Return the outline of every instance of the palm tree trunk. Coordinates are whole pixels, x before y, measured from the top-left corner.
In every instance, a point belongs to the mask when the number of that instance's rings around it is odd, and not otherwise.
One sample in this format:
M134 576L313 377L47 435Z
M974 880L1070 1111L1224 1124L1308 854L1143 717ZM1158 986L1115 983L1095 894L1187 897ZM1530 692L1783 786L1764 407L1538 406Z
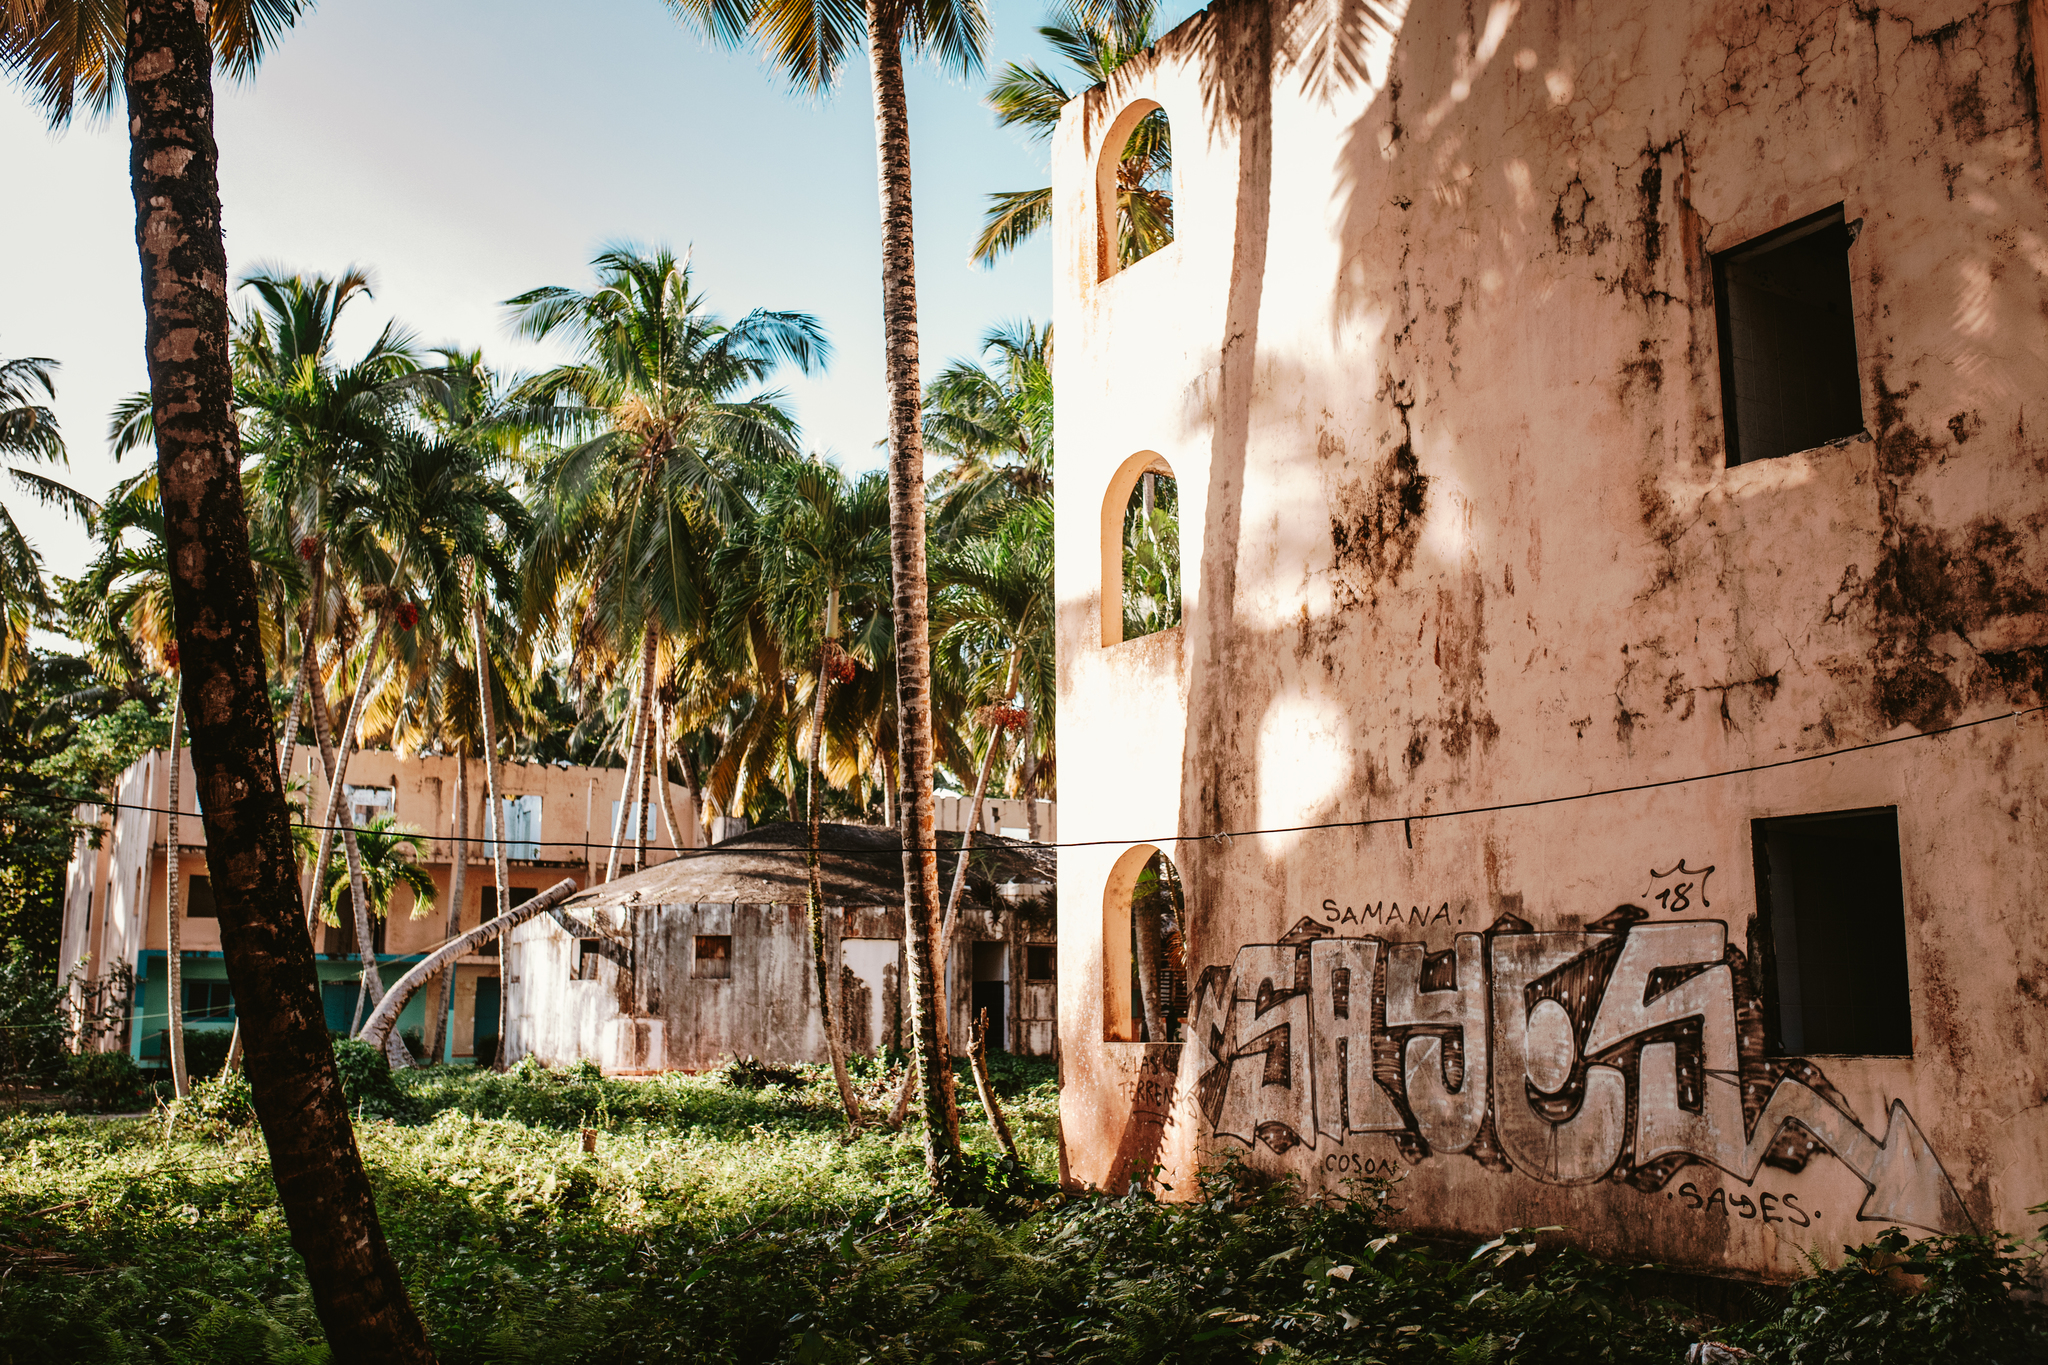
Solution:
M928 1177L935 1189L951 1192L963 1170L943 985L939 978L939 883L934 841L932 683L909 133L899 23L895 7L882 0L867 0L867 31L876 118L883 266L883 310L889 446L890 521L899 734L900 817L905 885L905 933L914 1038L926 1105L925 1142Z
M671 858L680 857L681 851L685 846L673 806L668 775L668 762L672 752L671 741L671 717L669 709L664 706L658 710L656 782L659 790L665 828L672 847Z
M833 587L826 615L826 635L820 647L807 756L806 816L807 828L807 916L819 993L819 1004L829 1058L850 1129L859 1129L862 1114L847 1071L845 1037L838 1026L834 1000L838 971L830 959L824 915L820 866L821 805L818 789L819 764L826 697L831 683L828 665L831 646L830 623L836 615L837 586Z
M182 1001L182 970L180 896L181 867L179 814L182 749L182 688L174 690L169 756L167 834L167 971L168 1005L168 1049L175 1096L182 1099L190 1092L185 1059Z
M306 699L307 689L307 651L301 650L301 666L296 673L292 698L285 722L283 735L279 749L279 769L281 774L288 778L300 723L302 709Z
M168 560L184 676L192 679L191 739L230 986L248 1023L246 1069L276 1188L334 1359L430 1363L433 1357L382 1232L325 1029L311 944L304 931L288 810L280 783L245 505L228 341L228 265L222 236L206 10L185 0L131 0L123 66L131 135L131 174Z
M371 1009L380 1001L385 990L377 966L371 910L351 808L346 799L345 771L355 746L384 628L384 615L379 611L364 653L358 682L338 748L336 767L330 792L331 812L327 823L340 825L349 879L362 984L359 992L358 1011L366 995Z
M973 1020L970 1050L970 1066L979 1099L1001 1147L1012 1162L1020 1161L1012 1132L1003 1113L987 1069L987 1011L984 1007Z
M332 720L326 700L324 682L320 677L315 663L310 700L312 719L324 777L327 783L327 799L319 806L322 813L318 818L319 837L314 861L304 894L304 900L308 932L317 945L319 918L320 890L325 880L325 869L331 857L336 828L333 816L336 768L338 761L332 738ZM308 813L314 809L310 790L308 794Z
M650 805L652 768L656 750L657 704L651 694L646 709L646 722L643 726L642 741L637 757L638 775L634 786L636 818L635 829L635 870L644 870L648 865L649 826L652 822Z
M971 805L969 826L963 833L954 875L945 908L940 934L942 971L950 973L950 956L957 927L958 908L963 891L973 835L979 829L986 793L1001 740L1001 730L991 728L988 746L979 769ZM906 1117L915 1079L915 1070L907 1071L889 1122L890 1131L899 1130ZM1004 692L1005 704L1014 691L1018 664L1018 653L1013 651Z
M496 909L501 916L510 910L510 886L506 847L506 823L498 775L495 700L481 599L473 595L470 603L473 653L480 691L480 710L483 728L488 814L486 829L491 836ZM499 999L498 1038L494 1069L502 1070L506 1067L507 1031L509 1020L509 943L499 941Z
M613 840L603 881L608 882L618 877L622 852L627 836L627 825L638 818L640 813L633 809L632 797L637 783L636 771L644 740L641 730L651 696L654 667L655 639L651 627L643 632L640 682L631 707L627 768L621 791L621 810L614 824Z
M458 747L453 795L454 807L454 833L449 897L444 938L453 939L460 931L460 920L466 889L468 849L468 753L466 739ZM432 1063L442 1061L447 1022L452 1002L455 968L452 961L440 975L436 1011L428 1031L427 1062Z

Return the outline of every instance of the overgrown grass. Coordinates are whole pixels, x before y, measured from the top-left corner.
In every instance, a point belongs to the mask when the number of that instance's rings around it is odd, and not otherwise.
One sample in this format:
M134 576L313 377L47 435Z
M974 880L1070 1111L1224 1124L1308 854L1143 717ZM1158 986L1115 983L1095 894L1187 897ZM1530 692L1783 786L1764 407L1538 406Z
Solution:
M1630 1274L1521 1232L1457 1256L1388 1234L1381 1187L1342 1207L1301 1207L1290 1190L1233 1165L1209 1173L1193 1202L1055 1197L1056 1101L1047 1066L999 1059L998 1077L1028 1170L1006 1169L996 1158L970 1085L962 1087L963 1122L991 1197L980 1207L941 1209L925 1198L922 1154L913 1129L843 1141L830 1076L805 1067L787 1084L756 1085L763 1073L624 1081L526 1066L502 1077L444 1068L395 1078L346 1048L343 1063L386 1233L443 1361L1242 1361L1680 1361L1702 1325L1635 1292ZM321 1361L327 1357L243 1096L210 1084L176 1121L18 1115L0 1125L0 1361ZM1731 1333L1783 1360L2037 1359L2048 1347L2038 1323L2004 1297L2019 1258L1966 1239L1904 1246L1878 1257L1921 1267L1935 1289L1906 1298L1882 1266L1816 1277L1778 1318ZM872 1109L894 1094L890 1076L871 1065L859 1074Z

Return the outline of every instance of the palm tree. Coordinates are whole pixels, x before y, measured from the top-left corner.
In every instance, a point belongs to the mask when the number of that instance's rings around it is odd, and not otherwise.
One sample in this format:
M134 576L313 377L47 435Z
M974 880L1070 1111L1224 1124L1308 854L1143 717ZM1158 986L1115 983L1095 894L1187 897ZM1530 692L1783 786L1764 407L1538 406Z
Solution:
M931 481L937 499L935 539L952 542L1003 517L1019 498L1050 498L1053 485L1053 425L1052 328L1021 321L993 327L982 337L982 352L996 363L993 367L963 359L949 365L927 385L923 429L926 449L952 462Z
M306 6L306 0L148 0L86 6L78 0L13 0L0 10L0 65L25 83L56 126L67 122L81 92L89 105L110 110L118 89L126 94L147 359L160 468L178 476L163 483L167 558L176 602L182 676L207 703L191 712L191 743L201 783L209 849L236 874L221 880L218 901L230 981L248 1024L245 1068L276 1171L279 1193L330 1347L337 1358L425 1362L433 1358L379 1224L324 1025L310 940L304 931L287 802L277 763L235 419L213 97L215 57L231 75L245 75Z
M1119 262L1126 266L1164 246L1173 236L1171 128L1163 111L1155 110L1137 123L1121 155L1117 171ZM1092 87L1103 83L1121 66L1153 45L1158 14L1157 0L1128 0L1106 5L1087 0L1061 0L1038 31ZM1073 93L1036 63L1010 63L987 96L1001 126L1023 128L1037 141L1049 140L1063 108ZM1051 223L1051 187L993 194L972 258L988 266Z
M413 892L413 918L422 918L432 907L438 894L434 881L419 860L427 856L431 844L420 832L396 824L393 816L379 815L357 830L361 853L360 870L372 919L386 920L395 891L402 885ZM332 860L324 870L317 900L324 923L340 925L343 894L351 891L354 875L346 860ZM359 995L357 1010L361 1014L363 1001ZM350 1032L355 1032L355 1022L352 1018ZM368 950L374 945L358 945Z
M905 858L906 941L918 1059L925 1089L928 1175L936 1188L950 1190L957 1184L962 1160L947 1025L935 977L939 890L933 839L933 720L924 487L909 126L903 71L904 46L962 77L979 71L986 50L987 22L981 0L868 0L864 7L828 0L753 0L748 27L796 88L819 95L833 87L851 53L865 48L874 96L882 235L883 315L888 425L900 798L897 804ZM738 38L731 25L698 4L671 0L672 7L727 44Z
M512 674L495 666L491 642L504 636L487 628L487 600L515 600L515 567L505 549L530 540L533 520L503 480L501 473L533 426L527 409L514 401L497 374L485 365L480 351L441 347L442 364L421 374L420 415L439 436L446 455L459 458L460 471L439 490L440 516L449 533L438 554L428 555L436 582L426 594L449 640L467 635L477 709L456 714L476 721L458 732L456 860L447 928L451 937L457 932L467 873L467 760L472 742L481 742L485 765L487 818L483 834L489 838L500 912L508 907L509 870L497 765L498 693ZM436 1060L454 974L452 966L443 974L429 1057ZM510 991L500 989L499 1038L505 1038Z
M35 619L55 606L43 576L41 557L4 505L0 503L0 686L15 686L26 673L26 640ZM0 362L0 457L61 464L68 459L53 411L37 398L54 399L54 360L30 357ZM16 466L9 469L16 483L43 501L60 503L89 519L93 504L71 489L40 474Z
M787 658L811 652L816 660L807 740L805 815L807 826L807 914L828 1051L850 1126L858 1126L861 1114L847 1074L842 1034L835 1025L833 997L838 972L828 960L819 862L822 803L819 759L825 733L827 700L834 679L852 680L858 664L841 642L842 609L852 605L869 621L883 613L887 604L889 503L886 479L878 473L850 480L835 467L814 461L793 462L769 473L761 515L751 529L745 556L753 572L729 575L728 582L745 585L735 596L747 600L758 594Z
M716 586L705 576L711 532L744 511L738 475L745 462L794 453L795 424L776 392L737 398L788 362L808 374L831 350L815 317L757 309L728 326L692 291L688 267L668 252L609 246L593 261L600 283L589 292L553 285L508 300L518 332L534 340L568 332L583 352L578 360L536 376L521 388L538 426L577 440L536 470L540 523L525 568L529 619L556 619L565 590L574 588L582 600L576 652L634 659L624 782L604 879L616 877L629 820L642 847L658 663L665 639L701 634L708 626Z

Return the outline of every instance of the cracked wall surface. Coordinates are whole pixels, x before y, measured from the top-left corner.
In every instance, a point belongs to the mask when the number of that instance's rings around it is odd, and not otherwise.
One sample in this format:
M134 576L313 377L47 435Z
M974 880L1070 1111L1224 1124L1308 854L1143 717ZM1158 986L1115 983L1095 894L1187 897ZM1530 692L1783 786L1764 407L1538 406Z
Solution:
M1063 839L1109 842L1061 852L1061 1022L1066 1130L1076 1180L1112 1184L1160 1160L1171 1180L1224 1144L1331 1188L1353 1175L1396 1171L1412 1223L1477 1232L1562 1223L1593 1247L1746 1274L1784 1276L1895 1219L2018 1231L2048 1194L2048 922L2032 906L2044 878L2044 715L1950 728L2048 703L2048 198L2040 141L2038 4L1602 6L1529 0L1434 6L1240 2L1205 10L1066 111L1055 146ZM1752 1009L1753 819L1879 806L1898 808L1915 1049L1911 1058L1823 1058L1765 1074L1742 1012ZM1779 459L1727 466L1712 256L1833 204L1861 227L1849 251L1864 432ZM1325 1012L1328 937L1379 942L1377 987L1400 952L1469 956L1482 976L1692 945L1658 971L1728 974L1692 1015L1628 1024L1597 991L1567 1014L1472 1003L1467 1025L1380 1022L1356 1035ZM1185 877L1199 1038L1172 1045L1096 1042L1118 981L1103 965L1120 910L1101 902L1115 859L1143 842L1168 849ZM1168 636L1101 646L1101 502L1112 473L1137 451L1159 451L1180 479L1185 622ZM1137 99L1158 101L1176 129L1176 241L1103 279L1094 170L1111 122ZM1427 1141L1428 1105L1486 1094L1489 1108L1464 1146ZM1688 1085L1699 1067L1744 1077L1739 1133ZM1523 1116L1502 1056L1564 1078ZM1770 1143L1836 1124L1823 1159L1773 1161ZM1594 1174L1565 1182L1515 1156L1540 1139ZM1329 1087L1352 1114L1372 1095L1395 1117L1329 1128ZM1806 1225L1760 1216L1764 1194L1823 1211ZM1461 1085L1483 1028L1494 1044L1487 1088ZM1259 1007L1302 1012L1282 1056ZM1712 868L1673 911L1671 868ZM1573 1127L1607 1088L1608 1126ZM1326 1071L1338 1039L1366 1072ZM1678 1127L1691 1146L1645 1155Z

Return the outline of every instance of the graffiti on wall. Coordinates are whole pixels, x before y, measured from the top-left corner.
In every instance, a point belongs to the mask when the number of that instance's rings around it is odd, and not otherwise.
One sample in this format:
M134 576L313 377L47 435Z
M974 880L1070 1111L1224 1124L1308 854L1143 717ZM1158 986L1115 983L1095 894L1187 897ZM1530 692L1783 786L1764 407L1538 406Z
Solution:
M1895 1100L1880 1133L1865 1126L1816 1065L1803 1059L1765 1057L1761 1008L1749 986L1746 960L1720 920L1654 919L1641 907L1625 906L1584 930L1542 931L1508 913L1482 932L1456 932L1447 951L1380 937L1338 937L1329 925L1305 918L1279 942L1243 945L1230 967L1209 967L1194 988L1178 1080L1210 1134L1284 1152L1376 1133L1392 1139L1409 1162L1459 1153L1490 1167L1565 1186L1614 1179L1656 1192L1686 1165L1706 1164L1750 1185L1763 1165L1795 1173L1824 1151L1856 1174L1869 1190L1857 1216L1939 1231L1965 1231L1971 1224L1952 1183L1904 1104ZM1666 874L1650 894L1690 881L1687 896L1702 904L1703 877Z

